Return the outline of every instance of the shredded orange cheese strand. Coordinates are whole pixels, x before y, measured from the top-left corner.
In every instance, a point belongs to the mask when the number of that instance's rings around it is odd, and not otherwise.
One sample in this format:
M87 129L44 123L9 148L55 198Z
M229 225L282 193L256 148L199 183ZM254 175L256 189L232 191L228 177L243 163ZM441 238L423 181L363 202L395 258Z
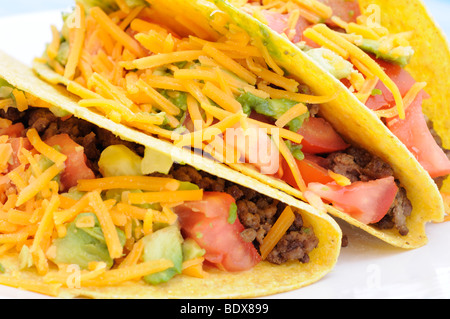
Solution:
M338 33L331 30L324 24L318 24L312 28L317 31L341 47L348 51L351 56L359 60L363 64L376 76L380 79L393 94L400 120L405 118L405 113L402 96L401 95L398 88L395 84L386 74L378 64L369 56L363 51L359 48L341 36Z
M30 142L36 150L58 165L60 165L66 161L67 160L67 156L59 152L54 148L43 142L39 136L35 128L31 129L27 131L27 136Z
M171 115L177 115L180 113L180 109L167 99L163 96L157 91L144 81L142 79L138 80L138 81L136 85L144 91L153 100L154 100L157 105L163 110L167 113Z
M247 121L260 127L268 130L268 134L272 136L273 130L281 137L289 140L298 144L300 144L303 139L301 135L295 132L288 130L269 124L252 119L248 117ZM201 106L204 110L220 120L222 120L231 115L232 113L209 104L202 103Z
M332 11L331 7L330 7L323 3L316 0L294 0L294 2L316 14L323 19L326 19L331 18L333 12Z
M25 289L26 290L46 295L55 297L59 295L61 284L54 284L44 283L34 280L27 279L14 276L0 276L0 284L3 285L15 288Z
M263 241L263 243L260 248L261 256L264 261L266 258L273 249L289 228L295 220L295 216L293 211L291 207L287 206L277 220L273 226L269 231Z
M47 50L46 52L49 58L53 60L55 59L58 53L60 46L61 39L60 36L58 29L57 30L56 26L52 25L51 27L52 35L52 41L47 48Z
M241 111L240 113L236 113L229 116L222 120L218 123L208 127L201 131L198 131L181 136L180 140L176 141L174 144L179 147L190 146L198 147L200 143L206 140L210 140L214 137L223 132L228 128L232 127L239 122L244 115Z
M278 99L287 99L295 101L300 103L313 104L321 104L329 102L333 100L338 96L338 91L332 95L328 96L315 96L306 94L298 93L291 92L273 88L263 83L259 83L258 88L264 92L266 92L271 98Z
M202 92L208 97L212 100L217 103L226 110L233 113L238 112L242 110L242 106L233 96L229 96L216 86L210 82L207 82L203 88Z
M93 279L84 281L80 284L84 287L92 286L99 287L120 284L118 283L134 280L155 273L163 271L169 268L173 267L173 262L169 260L158 260L154 261L150 261L137 264L122 268L113 269L106 272Z
M288 165L291 170L297 185L300 191L304 192L306 189L306 185L302 177L295 159L282 138L280 136L278 143L278 147L282 156L283 156L288 164Z
M283 127L285 126L294 119L308 112L308 109L305 104L301 103L298 104L292 107L281 116L275 123L275 125L279 127Z
M405 95L403 99L405 111L411 104L415 99L421 90L425 88L426 86L426 82L416 82ZM398 115L398 111L397 108L393 107L388 109L375 111L375 115L376 113L378 117L390 118L394 117Z
M182 274L193 277L200 278L204 278L208 276L208 273L203 270L203 265L204 257L199 257L194 259L193 259L183 262L182 269Z
M130 253L127 256L120 264L118 267L119 269L135 265L138 263L141 257L144 247L145 242L142 238L136 243L134 244L132 249Z
M192 61L197 59L204 53L199 50L192 50L188 51L181 51L154 55L146 57L129 62L121 62L121 64L124 68L129 70L136 69L142 70L145 69L149 69L161 66L166 64L170 64L178 62L188 61Z
M348 51L343 48L332 41L328 38L317 31L313 28L308 28L303 32L304 36L310 39L321 46L331 50L339 55L345 59L348 59L350 55Z
M351 184L351 181L346 177L340 174L334 172L330 170L328 170L328 175L335 180L336 183L341 186L347 186Z
M128 200L130 204L160 203L168 203L190 201L197 201L202 200L203 196L203 190L201 189L199 190L171 191L152 192L138 193L132 193L128 194Z
M95 7L90 10L90 15L99 23L101 27L111 35L116 41L120 43L138 57L144 56L145 54L144 50L140 46L136 41L132 38L117 25L98 7Z
M70 80L74 78L77 66L79 62L84 43L85 37L86 28L85 9L83 4L77 1L76 7L76 11L75 26L75 37L71 46L67 63L65 69L64 73L64 77Z
M203 47L203 52L207 55L214 59L217 63L223 66L250 84L255 85L257 80L255 75L238 63L232 59L227 56L227 55L208 44Z
M18 199L16 203L16 207L18 207L34 197L42 190L46 187L51 180L63 170L64 166L60 166L56 164L54 164L39 176L21 191L19 195Z
M86 194L82 198L74 203L70 207L65 210L62 210L54 213L54 222L56 225L60 225L64 223L72 220L89 205L89 198ZM65 196L61 196L62 199Z
M26 98L23 92L16 89L15 90L14 88L12 93L14 97L16 104L17 109L21 112L26 110L27 108L28 110L28 103Z
M139 189L145 191L160 191L167 190L174 191L178 189L181 183L175 179L144 176L117 176L115 177L109 177L84 180L79 180L77 188L80 191L87 191L87 192L96 190L125 189Z
M92 192L88 194L89 198L90 204L100 223L111 258L119 258L122 256L123 250L114 224L112 220L108 210L98 192Z

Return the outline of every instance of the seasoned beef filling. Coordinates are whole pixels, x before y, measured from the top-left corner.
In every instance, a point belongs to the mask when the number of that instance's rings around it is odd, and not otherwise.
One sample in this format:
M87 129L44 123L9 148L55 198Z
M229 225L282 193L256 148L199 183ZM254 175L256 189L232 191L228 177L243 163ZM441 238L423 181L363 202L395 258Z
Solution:
M444 148L442 143L442 139L441 138L434 129L432 121L425 116L426 122L427 120L427 125L433 137L437 144L444 152L449 159L450 159L450 150ZM434 179L435 183L437 184L438 188L441 188L444 180L446 179L448 175L444 176L442 176L435 178Z
M328 168L334 172L340 174L349 178L351 182L364 181L368 181L393 176L393 172L392 168L378 157L374 156L365 150L355 147L351 147L343 152L337 152L330 154L327 158L328 164ZM408 230L406 223L406 217L410 216L412 209L411 203L407 197L406 190L400 186L397 180L399 190L394 201L385 217L377 223L375 225L382 229L390 229L395 227L401 235L408 235Z
M244 240L248 242L253 242L256 248L260 246L265 236L286 206L278 201L262 195L251 189L243 187L209 174L198 171L193 167L181 165L174 165L168 176L179 180L193 183L206 191L221 192L226 192L235 198L237 206L239 219L246 229L241 234ZM110 145L123 144L143 157L144 148L138 144L124 141L105 129L100 128L86 121L73 117L62 119L57 117L47 109L31 108L25 112L19 112L15 109L10 108L7 113L1 112L0 117L7 118L15 123L22 122L26 128L35 128L44 140L51 136L59 134L68 134L74 141L83 146L88 160L88 164L99 177L97 163L102 151ZM309 253L318 245L318 240L311 228L304 227L302 218L299 213L295 213L296 217L294 223L269 255L266 260L272 263L280 264L290 260L298 260L304 263L309 261ZM157 176L162 174L152 174Z
M8 112L0 111L0 117L6 118L15 123L22 122L26 129L35 128L43 140L58 134L68 134L75 142L84 147L85 154L88 160L88 166L99 176L97 163L101 153L105 148L111 145L123 144L143 157L144 147L132 142L127 142L122 140L109 131L98 127L88 122L75 117L63 118L59 118L47 109L39 108L31 108L24 112L20 112L13 108L9 108Z
M236 202L239 219L246 229L241 235L248 242L253 242L257 249L262 243L264 238L286 206L286 205L276 200L260 194L254 190L238 185L232 183L204 172L198 171L194 168L188 166L174 165L169 174L176 179L193 183L208 191L215 191L226 192L235 198ZM318 240L312 229L304 226L300 213L295 213L296 218L293 224L268 256L266 260L272 263L279 264L283 263L289 260L298 260L304 263L309 262L309 254L318 244Z

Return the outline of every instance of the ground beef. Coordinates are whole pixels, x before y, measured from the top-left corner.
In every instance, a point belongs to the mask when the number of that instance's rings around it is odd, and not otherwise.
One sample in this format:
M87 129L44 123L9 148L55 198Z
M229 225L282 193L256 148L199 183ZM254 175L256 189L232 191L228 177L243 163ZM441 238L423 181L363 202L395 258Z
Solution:
M429 129L431 134L439 147L443 150L447 157L450 159L450 150L447 149L443 147L442 139L441 138L437 133L434 128L432 121L427 117L425 116L426 122L427 120L427 125ZM437 184L438 188L441 188L444 181L447 177L448 175L444 176L442 176L435 178L434 179L435 183Z
M391 167L380 158L371 154L365 150L355 147L351 147L343 152L337 152L330 154L327 158L328 168L334 172L340 174L349 178L351 182L375 180L386 177L393 176L393 171ZM406 217L410 216L412 209L411 203L407 197L406 191L396 180L399 190L395 199L388 212L382 220L374 225L382 229L390 229L395 227L401 235L405 235L409 232L406 223Z
M412 209L411 203L407 197L405 189L400 187L393 204L390 208L389 212L376 224L379 228L384 229L390 229L396 227L401 235L403 236L407 235L409 231L406 225L406 217L410 216Z
M34 128L37 130L43 140L55 135L62 134L66 134L79 145L83 146L87 159L87 164L99 177L98 167L97 163L101 153L105 148L111 145L123 144L138 154L143 156L144 152L144 147L132 142L127 142L122 140L109 131L83 120L72 116L64 119L57 117L47 109L39 108L31 108L25 112L16 114L17 110L10 108L10 110L15 110L15 112L11 112L10 116L15 118L17 122L22 122L27 129Z
M14 123L21 121L25 114L26 113L18 111L16 108L9 107L6 112L2 109L0 109L0 118L3 118L9 120Z
M358 181L366 181L378 179L390 176L393 176L393 172L392 168L378 157L374 156L365 150L355 147L351 147L343 152L339 152L331 153L327 158L328 164L328 168L334 172L340 174L349 178L352 183Z
M169 175L176 179L193 183L207 191L212 191L225 192L231 195L236 201L238 217L245 229L241 234L242 238L247 242L253 242L257 250L262 243L264 238L286 206L286 205L274 199L260 194L254 190L230 182L225 180L197 170L193 167L174 164ZM304 263L309 262L309 254L318 244L318 240L312 229L304 226L301 214L295 212L296 217L293 224L268 256L266 260L272 263L279 264L283 263L289 260L298 260Z

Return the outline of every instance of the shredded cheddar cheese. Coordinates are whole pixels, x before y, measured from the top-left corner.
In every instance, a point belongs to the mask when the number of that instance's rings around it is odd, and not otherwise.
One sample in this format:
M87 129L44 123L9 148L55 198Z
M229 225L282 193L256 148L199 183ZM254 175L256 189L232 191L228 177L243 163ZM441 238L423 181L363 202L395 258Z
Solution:
M269 231L263 241L263 243L260 248L261 254L262 259L264 260L276 245L294 221L295 217L294 213L291 207L287 206L277 220L273 226Z
M74 78L77 66L79 62L84 44L86 28L85 9L82 3L78 2L76 5L75 29L75 36L73 41L73 45L71 46L67 63L64 72L64 77L65 77L71 80Z
M115 177L110 177L87 180L78 180L78 190L83 191L92 191L98 189L104 190L115 189L138 189L146 191L156 191L169 190L174 191L179 188L180 182L176 180L168 178L164 178L143 176L119 176Z
M67 156L61 153L54 148L44 143L39 136L36 130L34 128L27 131L27 136L30 142L36 150L45 156L56 164L59 165L63 164L66 160Z
M197 201L203 199L203 190L198 190L174 191L149 192L141 193L132 193L128 194L128 200L130 204L161 203L181 202L188 201Z
M116 24L98 7L95 7L90 10L90 15L100 24L102 28L112 36L116 41L120 43L138 57L144 56L144 52L142 48L138 44L137 42L126 33Z
M299 103L291 108L282 115L275 123L275 125L279 127L283 127L285 126L291 121L297 117L304 114L309 110L307 108L303 103Z
M383 70L378 63L376 63L373 59L360 49L347 40L338 33L333 31L323 24L317 24L312 28L321 34L349 52L349 55L360 61L364 65L376 76L380 79L392 93L394 98L400 119L405 119L405 114L403 100L398 88L395 84L386 74Z

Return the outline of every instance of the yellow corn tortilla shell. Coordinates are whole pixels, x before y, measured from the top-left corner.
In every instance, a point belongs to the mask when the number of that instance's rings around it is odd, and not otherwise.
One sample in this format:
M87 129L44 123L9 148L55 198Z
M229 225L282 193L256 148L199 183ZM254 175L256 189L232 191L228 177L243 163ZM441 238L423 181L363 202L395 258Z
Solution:
M427 83L425 90L431 97L423 101L422 105L423 111L428 118L433 122L435 130L441 138L444 148L450 149L450 110L449 106L450 102L450 80L449 76L450 72L450 49L447 38L442 30L435 22L426 6L425 2L421 0L401 0L397 1L379 0L359 0L361 10L371 4L377 4L381 10L381 23L392 33L404 32L413 30L415 33L410 42L415 52L410 62L405 69L418 81ZM448 177L440 191L450 192L450 180Z
M378 156L392 166L395 176L406 190L413 207L412 215L407 218L408 236L400 236L397 230L381 230L375 227L363 224L331 206L327 206L330 214L346 221L395 246L403 248L419 248L427 243L426 230L426 223L443 221L444 213L444 206L442 198L436 185L429 175L408 150L382 123L375 114L368 109L340 82L323 69L292 43L252 17L244 13L222 0L214 0L215 6L210 2L202 0L189 1L173 0L162 1L148 0L153 9L162 13L169 12L174 16L178 14L188 14L197 18L200 12L205 21L198 21L206 24L209 18L219 9L228 14L237 25L246 30L253 39L260 38L277 64L289 71L290 75L297 77L299 81L304 83L317 95L327 96L332 92L338 92L336 100L321 105L320 111L322 116L327 119L340 134L352 143L361 147ZM262 174L244 165L229 165L237 170L300 199L304 199L301 192L281 181Z
M250 271L231 273L215 270L211 270L205 279L201 279L179 275L164 284L153 286L140 282L130 282L112 287L68 289L61 289L61 295L65 297L118 298L243 298L269 295L297 289L316 282L332 270L339 257L342 233L338 225L331 217L316 210L307 204L269 186L239 173L221 164L176 147L171 144L117 124L100 115L79 106L67 92L42 81L26 66L0 51L0 77L19 89L27 92L78 117L110 131L124 140L136 142L146 147L171 155L174 161L189 165L219 177L256 190L260 193L272 197L300 210L305 224L311 226L319 240L319 246L310 253L310 263L291 262L281 265L274 265L263 261ZM18 254L0 256L0 263L6 268L8 273L18 269ZM43 281L34 271L21 271L20 276L38 281Z

